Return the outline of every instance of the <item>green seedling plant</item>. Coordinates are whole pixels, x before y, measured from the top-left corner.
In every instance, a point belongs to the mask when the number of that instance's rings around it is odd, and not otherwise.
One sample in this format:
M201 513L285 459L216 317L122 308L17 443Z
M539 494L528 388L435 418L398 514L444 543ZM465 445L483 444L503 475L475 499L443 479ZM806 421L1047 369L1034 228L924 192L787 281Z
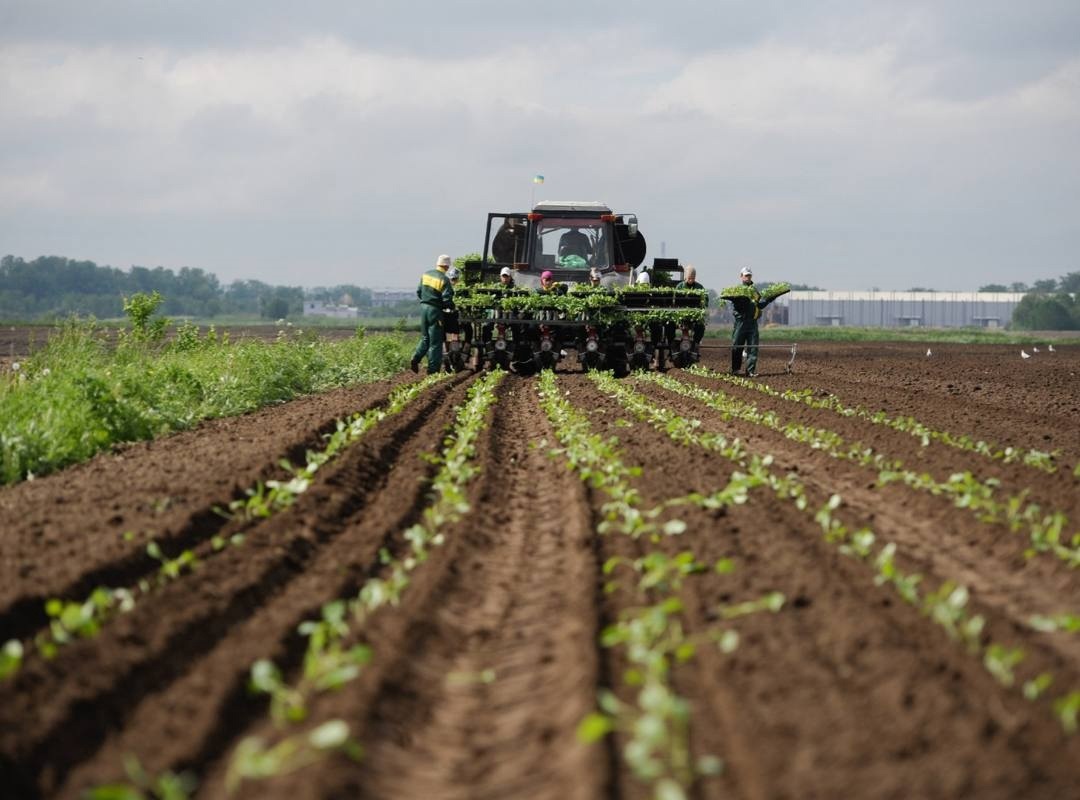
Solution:
M1034 615L1029 618L1029 624L1033 629L1044 632L1058 632L1075 633L1080 632L1080 615L1069 613L1061 613L1052 615Z
M0 650L0 681L6 680L17 672L22 664L24 653L24 648L22 642L16 639L11 639L6 642Z
M97 635L107 620L117 613L126 613L134 607L135 601L134 595L130 590L99 587L93 591L87 599L81 602L73 602L55 598L46 601L45 610L49 620L48 628L33 639L40 654L46 658L53 658L61 647L78 638L89 638Z
M185 772L179 774L167 771L157 776L151 775L134 756L128 754L123 761L128 780L122 783L104 784L91 788L85 795L85 800L190 800L197 787L197 781L191 773Z
M226 791L230 794L234 793L244 781L262 781L290 774L317 763L335 753L341 753L353 760L359 760L362 754L360 746L350 734L348 724L342 720L332 719L306 732L300 732L286 737L271 745L256 737L249 737L239 743L229 765L226 777Z
M878 584L891 586L906 601L918 607L926 617L941 627L954 639L964 644L969 652L982 658L983 665L1004 687L1016 684L1015 668L1023 661L1024 651L991 641L985 641L985 619L968 611L969 592L965 587L947 579L934 590L923 593L920 588L921 576L904 573L896 563L897 549L892 543L877 550L877 537L870 528L850 529L835 513L843 505L840 496L834 494L812 514L827 540L840 546L840 551L876 566ZM678 415L643 397L607 375L594 374L590 377L605 392L618 400L641 419L650 422L656 429L667 432L670 420ZM740 461L735 462L768 481L780 498L805 497L805 491L796 475L776 476L767 471L771 460L761 459L756 466ZM696 434L697 426L680 426L681 435L672 439L686 444L685 431L696 431L691 435L692 443L707 449L725 453L724 443L711 436ZM1073 692L1055 700L1055 712L1067 733L1076 731L1069 723L1069 697L1080 696L1080 692ZM1045 674L1023 683L1023 695L1030 699L1038 698L1053 679ZM1080 712L1080 700L1075 710Z

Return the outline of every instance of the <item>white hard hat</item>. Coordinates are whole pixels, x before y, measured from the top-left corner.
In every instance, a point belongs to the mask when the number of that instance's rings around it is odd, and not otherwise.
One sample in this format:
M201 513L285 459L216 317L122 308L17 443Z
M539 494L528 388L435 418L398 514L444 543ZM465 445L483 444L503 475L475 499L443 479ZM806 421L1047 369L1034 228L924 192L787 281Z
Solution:
M740 272L740 276L752 276L752 270L748 267L743 267Z
M437 258L436 266L444 266L449 267L451 264L451 257L446 254L442 254Z
M505 266L500 269L500 276L512 276L511 268Z

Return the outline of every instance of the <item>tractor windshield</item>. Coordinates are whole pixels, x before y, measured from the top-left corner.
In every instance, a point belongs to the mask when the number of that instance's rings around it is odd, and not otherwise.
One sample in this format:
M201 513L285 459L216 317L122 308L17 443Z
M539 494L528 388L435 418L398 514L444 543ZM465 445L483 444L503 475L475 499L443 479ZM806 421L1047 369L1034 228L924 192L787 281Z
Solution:
M602 268L611 264L611 237L609 233L610 223L595 219L565 218L547 217L538 222L537 230L536 262L539 267L561 267L567 269L588 269L592 267Z

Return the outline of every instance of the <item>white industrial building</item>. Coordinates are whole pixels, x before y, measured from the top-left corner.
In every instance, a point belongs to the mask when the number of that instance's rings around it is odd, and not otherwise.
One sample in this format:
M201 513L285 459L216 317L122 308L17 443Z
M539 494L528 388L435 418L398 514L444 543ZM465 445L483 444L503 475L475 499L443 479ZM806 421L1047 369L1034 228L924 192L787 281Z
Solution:
M302 313L306 316L319 316L335 318L354 318L359 316L359 311L357 307L332 304L328 304L321 301L311 300L305 300Z
M829 326L873 327L920 327L941 328L964 327L1004 328L1009 325L1013 313L1023 297L1024 293L957 292L845 291L792 291L785 297L788 307L787 324L796 327Z

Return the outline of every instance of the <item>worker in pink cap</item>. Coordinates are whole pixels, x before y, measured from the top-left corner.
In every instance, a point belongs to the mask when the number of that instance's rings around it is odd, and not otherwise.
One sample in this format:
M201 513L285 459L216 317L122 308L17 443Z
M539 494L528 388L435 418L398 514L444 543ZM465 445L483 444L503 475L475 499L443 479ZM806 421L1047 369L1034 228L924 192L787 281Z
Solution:
M546 270L541 273L540 280L540 286L537 291L541 294L564 294L568 291L568 287L564 284L556 282L552 271Z

